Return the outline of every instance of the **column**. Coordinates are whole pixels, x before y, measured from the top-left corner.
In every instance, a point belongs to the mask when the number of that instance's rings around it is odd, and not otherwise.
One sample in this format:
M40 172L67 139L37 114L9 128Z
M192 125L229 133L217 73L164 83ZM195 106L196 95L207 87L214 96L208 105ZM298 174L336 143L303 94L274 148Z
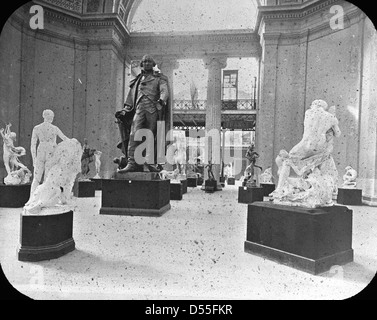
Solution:
M216 129L218 139L214 139L215 135L212 135L212 142L208 144L208 155L207 159L212 161L213 165L213 170L214 176L218 183L218 189L221 190L220 179L221 163L220 159L221 147L220 141L221 127L221 72L226 66L227 62L227 58L223 56L220 57L216 56L209 56L204 59L205 66L208 71L207 101L206 114L206 128L207 138L211 131L216 134ZM208 177L207 169L205 170L205 181ZM212 149L217 153L213 154Z

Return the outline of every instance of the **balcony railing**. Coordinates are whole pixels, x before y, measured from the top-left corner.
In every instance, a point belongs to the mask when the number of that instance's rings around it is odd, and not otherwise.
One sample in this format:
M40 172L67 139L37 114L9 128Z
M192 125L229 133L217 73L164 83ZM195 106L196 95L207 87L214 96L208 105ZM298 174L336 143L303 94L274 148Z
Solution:
M222 110L256 110L256 102L251 99L241 99L233 101L226 100L222 101ZM206 110L207 100L174 100L174 104L173 109L178 111L179 110Z

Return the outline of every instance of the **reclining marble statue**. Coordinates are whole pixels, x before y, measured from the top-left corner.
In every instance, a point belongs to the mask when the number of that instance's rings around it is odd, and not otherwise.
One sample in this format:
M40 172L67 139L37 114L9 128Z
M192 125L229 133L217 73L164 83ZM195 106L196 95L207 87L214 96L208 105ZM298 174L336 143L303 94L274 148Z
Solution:
M26 150L22 147L15 147L14 143L16 140L16 133L12 132L11 129L12 123L7 124L5 129L1 127L0 131L3 141L3 159L5 168L7 172L7 175L4 179L4 185L12 185L29 184L32 174L30 170L24 165L20 162L18 158L22 156L26 155Z
M339 122L335 114L335 106L329 108L327 103L322 100L315 100L305 114L303 139L288 152L282 149L276 159L279 179L276 190L270 194L274 203L292 206L300 206L310 208L324 207L334 205L332 198L337 191L338 172L332 155L333 149L334 137L339 137L341 133L339 126ZM295 176L291 176L291 169Z

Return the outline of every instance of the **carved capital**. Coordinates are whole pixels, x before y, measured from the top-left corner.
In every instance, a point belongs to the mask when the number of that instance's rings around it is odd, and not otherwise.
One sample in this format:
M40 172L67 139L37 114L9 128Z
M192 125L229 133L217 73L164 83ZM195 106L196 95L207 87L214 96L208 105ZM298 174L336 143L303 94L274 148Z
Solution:
M220 57L216 56L208 56L204 58L203 59L205 66L206 69L214 68L215 69L224 69L227 65L227 57L223 56Z

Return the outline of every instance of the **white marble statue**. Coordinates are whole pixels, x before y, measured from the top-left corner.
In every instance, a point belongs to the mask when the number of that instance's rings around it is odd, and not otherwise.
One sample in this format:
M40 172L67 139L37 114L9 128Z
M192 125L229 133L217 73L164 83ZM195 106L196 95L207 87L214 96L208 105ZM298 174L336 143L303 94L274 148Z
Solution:
M31 171L24 165L19 161L18 157L22 156L26 154L26 150L22 147L15 147L14 143L16 140L16 133L12 132L10 128L12 127L11 123L7 124L5 129L1 127L0 131L3 141L3 157L4 165L7 171L7 175L4 179L4 184L9 185L16 185L25 184L29 183L32 175Z
M53 111L47 109L43 111L42 117L43 115L44 122L34 127L32 132L31 145L31 153L33 162L34 170L34 174L30 195L32 195L34 191L37 187L42 181L42 176L47 176L52 166L52 160L54 152L57 146L57 142L56 141L57 137L61 138L63 141L68 139L61 131L59 128L52 124L54 117ZM39 141L38 147L36 146Z
M70 204L70 200L72 200L72 190L76 177L81 171L81 164L82 148L80 143L75 139L69 139L67 138L58 144L50 158L50 162L51 166L47 173L47 175L42 184L38 185L32 194L29 200L24 207L24 214L40 214L43 209L48 209L49 213L54 212L54 210L65 211Z
M101 162L100 158L102 154L102 152L97 150L94 153L95 159L95 163L96 175L92 178L97 179L101 179L100 174L99 176L100 170Z
M343 181L342 188L351 189L357 188L356 187L357 183L356 181L357 175L357 171L351 166L347 166L345 169L346 172L343 176Z
M304 132L302 140L289 152L282 150L276 159L278 170L279 180L276 190L270 195L274 203L293 206L301 206L311 208L333 205L333 196L337 189L337 183L338 173L332 156L334 137L339 137L341 133L335 113L335 107L328 108L327 102L320 100L315 100L305 114L304 127ZM291 168L296 176L291 176Z
M170 171L164 170L160 171L158 174L161 180L165 180L170 179L172 183L173 182L180 182L179 175L179 170L177 167L174 171Z
M273 168L269 167L260 175L260 183L265 184L273 184L273 180L272 169Z

